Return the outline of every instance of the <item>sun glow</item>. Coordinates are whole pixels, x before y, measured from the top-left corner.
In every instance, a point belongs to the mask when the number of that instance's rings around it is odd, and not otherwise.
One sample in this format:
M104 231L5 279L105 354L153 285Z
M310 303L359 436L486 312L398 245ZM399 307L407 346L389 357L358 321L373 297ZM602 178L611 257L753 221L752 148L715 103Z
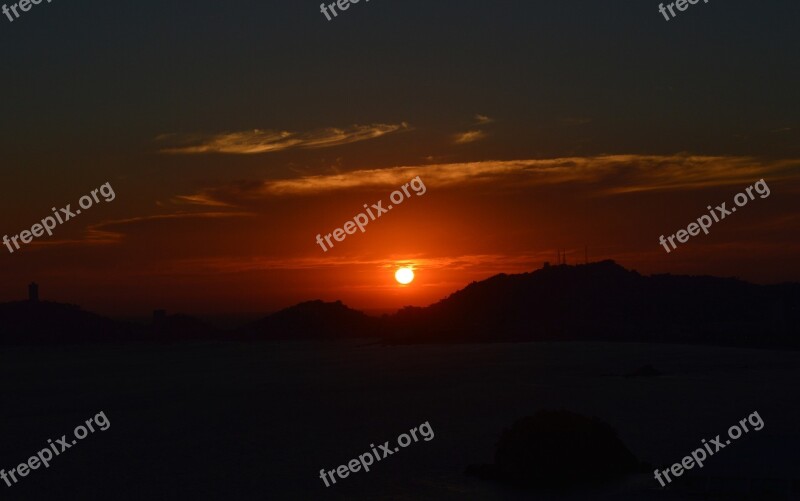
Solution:
M395 278L397 282L401 284L406 285L412 282L414 278L414 273L411 268L405 267L398 269L395 273Z

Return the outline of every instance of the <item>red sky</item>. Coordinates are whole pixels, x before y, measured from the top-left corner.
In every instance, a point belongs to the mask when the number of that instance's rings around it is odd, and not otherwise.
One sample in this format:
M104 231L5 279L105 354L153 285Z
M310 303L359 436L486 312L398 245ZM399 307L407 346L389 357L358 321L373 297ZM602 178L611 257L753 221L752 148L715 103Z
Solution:
M665 272L735 276L762 283L799 279L796 200L798 184L794 160L676 155L610 155L543 159L451 161L433 159L415 164L348 169L333 165L314 175L285 168L281 177L239 179L193 180L194 190L169 190L151 198L141 186L148 176L97 177L82 190L70 186L70 196L52 196L57 207L76 202L87 191L109 180L116 193L115 201L100 203L55 230L56 235L1 258L5 269L1 292L4 299L20 298L29 279L40 281L43 298L78 303L94 311L113 314L143 314L156 307L192 313L269 311L308 299L342 300L352 307L374 310L428 304L474 281L496 274L530 271L555 258L556 248L568 249L567 262L583 262L585 244L592 260L611 258L645 274ZM734 195L763 178L771 190L769 197L756 199L667 255L657 237L674 233L707 212L706 205L732 204ZM315 240L316 234L328 234L379 200L389 206L389 194L419 175L427 191L408 199L324 253ZM262 135L236 138L235 144L223 144L219 138L194 138L230 150L226 153L155 151L153 160L165 164L196 160L235 164L245 158L267 161L270 152L249 153L250 148L275 140ZM47 203L15 215L14 225L5 229L11 235L47 215ZM393 279L394 270L403 263L415 267L416 281L401 288ZM393 133L396 141L411 141L422 132L401 124ZM366 136L357 140L392 145L387 138ZM480 125L489 140L492 125ZM349 140L341 136L329 150Z

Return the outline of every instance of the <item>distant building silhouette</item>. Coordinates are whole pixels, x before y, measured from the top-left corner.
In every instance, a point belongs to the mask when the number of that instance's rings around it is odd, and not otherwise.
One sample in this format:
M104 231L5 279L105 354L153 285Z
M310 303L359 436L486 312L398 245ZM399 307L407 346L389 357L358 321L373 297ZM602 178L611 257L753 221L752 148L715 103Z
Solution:
M34 282L33 282L29 284L28 289L28 298L30 302L38 302L39 299L38 286L39 285Z

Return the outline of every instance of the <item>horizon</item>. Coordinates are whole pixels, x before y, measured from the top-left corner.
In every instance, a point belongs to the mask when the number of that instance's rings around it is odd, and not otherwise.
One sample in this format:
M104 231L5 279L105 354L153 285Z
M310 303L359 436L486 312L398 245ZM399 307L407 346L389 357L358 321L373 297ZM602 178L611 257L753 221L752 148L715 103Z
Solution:
M754 285L767 285L800 284L795 281L785 281L770 283L760 283L748 281L736 276L691 275L685 274L660 273L644 274L634 269L629 268L611 259L583 263L566 263L554 264L545 261L540 268L514 273L500 272L488 277L468 283L427 304L421 305L413 305L409 304L393 309L363 308L350 304L340 299L309 298L271 310L263 311L236 311L224 312L172 311L159 307L155 307L148 311L120 314L107 314L101 311L96 311L74 302L55 298L41 297L41 283L31 281L31 285L36 285L37 295L36 302L74 305L87 312L103 315L115 320L139 323L146 323L151 322L156 311L162 310L171 315L175 314L192 316L217 327L238 325L265 317L304 303L322 302L327 304L340 303L346 308L360 312L372 317L379 318L386 314L392 316L407 307L415 307L424 308L447 299L452 295L463 290L472 284L484 282L498 276L515 276L527 274L533 274L546 268L579 268L585 266L601 264L612 264L627 272L635 273L644 278L663 276L698 278L711 278L725 280L735 280ZM31 302L28 296L1 302Z

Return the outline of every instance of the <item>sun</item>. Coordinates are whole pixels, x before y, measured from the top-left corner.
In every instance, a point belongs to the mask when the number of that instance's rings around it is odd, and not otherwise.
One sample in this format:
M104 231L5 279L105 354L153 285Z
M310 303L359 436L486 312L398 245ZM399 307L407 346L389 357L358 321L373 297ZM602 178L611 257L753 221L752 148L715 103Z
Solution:
M401 284L406 285L410 283L414 280L414 273L411 268L407 267L403 267L398 269L395 273L395 278L397 282Z

